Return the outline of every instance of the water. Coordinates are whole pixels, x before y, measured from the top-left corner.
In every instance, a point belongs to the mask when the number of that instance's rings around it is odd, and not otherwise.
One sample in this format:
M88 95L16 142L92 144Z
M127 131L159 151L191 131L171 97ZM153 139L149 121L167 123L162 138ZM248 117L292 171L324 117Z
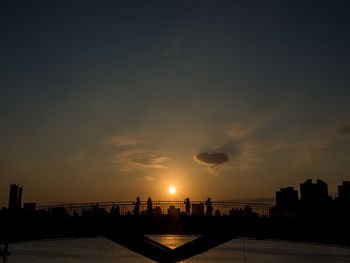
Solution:
M196 256L185 261L185 263L212 263L216 262L231 263L238 263L242 262L257 263L293 263L314 262L321 263L326 262L339 263L350 262L350 249L345 248L310 244L283 242L252 240L236 239L221 245L211 250ZM48 263L110 263L115 262L136 263L147 263L152 261L104 238L90 238L88 239L74 239L19 243L10 245L8 250L12 253L7 257L6 263ZM172 248L192 240L196 236L163 235L165 236L149 236L152 238Z

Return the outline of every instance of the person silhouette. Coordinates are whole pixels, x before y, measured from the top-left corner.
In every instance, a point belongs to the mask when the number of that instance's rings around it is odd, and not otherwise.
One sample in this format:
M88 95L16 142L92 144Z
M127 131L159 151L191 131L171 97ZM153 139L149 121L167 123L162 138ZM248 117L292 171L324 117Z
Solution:
M190 199L188 198L187 197L184 201L186 213L186 215L190 215Z
M140 211L140 197L137 197L136 203L134 203L134 215L139 215Z
M211 199L209 196L207 200L205 203L206 207L207 205L206 216L211 216L213 211L213 207L212 204Z
M147 212L148 214L152 214L152 211L153 209L151 197L149 197L147 201Z

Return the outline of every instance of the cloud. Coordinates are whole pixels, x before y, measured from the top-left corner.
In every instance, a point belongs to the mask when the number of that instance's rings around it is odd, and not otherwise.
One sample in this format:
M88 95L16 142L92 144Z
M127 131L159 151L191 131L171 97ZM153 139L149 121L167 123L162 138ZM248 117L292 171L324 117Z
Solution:
M164 164L168 159L168 157L162 156L156 156L158 155L151 153L150 153L143 155L139 155L132 158L131 161L135 166L153 168L164 168L165 166L165 164Z
M347 126L344 126L337 131L337 134L341 134L342 135L346 134L350 134L350 125L345 125Z
M167 167L167 166L166 162L170 159L168 157L144 151L138 150L134 150L136 151L125 151L118 154L114 156L113 161L117 166L120 170L128 171L139 168L154 168L158 169Z
M211 150L205 150L194 156L194 160L210 168L216 175L217 173L216 169L211 169L212 168L216 168L226 163L229 163L229 165L224 167L231 169L233 168L238 169L249 169L254 168L257 163L261 163L262 159L254 153L259 144L252 140L252 138L248 138L252 131L260 125L260 121L248 121L246 122L236 122L232 124L228 133L229 137L227 142L219 146L208 148Z
M194 160L204 165L212 167L216 167L217 166L225 163L228 162L229 158L228 154L220 152L202 152L194 156Z
M116 135L108 137L105 141L107 143L116 146L135 146L143 143L143 141L128 137L124 136Z
M226 153L232 157L235 157L241 154L242 152L242 143L239 142L235 140L232 140L224 144L217 148L214 152L222 152Z
M232 168L242 170L247 170L254 169L262 165L263 162L265 161L261 154L261 152L262 144L256 141L249 141L251 142L247 142L242 146L241 151L236 157L234 161L231 165L232 165Z
M228 133L230 137L238 138L243 137L248 134L253 130L259 126L259 123L255 121L256 122L237 122L232 124L230 129Z
M208 166L211 168L215 168L218 166L228 162L230 158L231 159L235 158L238 156L243 152L241 143L236 140L232 140L218 147L211 147L211 150L202 151L194 156L194 160L201 164Z
M150 176L146 175L148 176L144 176L141 178L149 182L155 181L155 178L151 176Z

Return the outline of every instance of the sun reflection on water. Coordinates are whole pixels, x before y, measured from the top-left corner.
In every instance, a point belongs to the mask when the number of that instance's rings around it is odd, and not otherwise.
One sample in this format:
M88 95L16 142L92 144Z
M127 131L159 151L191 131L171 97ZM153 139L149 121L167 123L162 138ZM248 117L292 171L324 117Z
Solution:
M159 243L160 243L172 249L173 249L191 241L195 239L200 236L194 235L190 235L186 236L182 235L149 235L148 237Z

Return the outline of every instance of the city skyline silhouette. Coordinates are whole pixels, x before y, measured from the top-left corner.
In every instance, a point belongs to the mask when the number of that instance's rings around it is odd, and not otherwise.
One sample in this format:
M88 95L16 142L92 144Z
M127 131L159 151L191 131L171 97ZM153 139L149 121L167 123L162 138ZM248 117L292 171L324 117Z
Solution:
M8 253L8 243L47 239L92 237L101 236L134 252L142 255L154 261L163 263L172 262L181 262L237 238L254 238L260 240L270 239L281 240L350 246L348 238L348 224L350 217L350 181L344 181L338 188L338 197L333 199L328 193L328 184L318 178L314 184L311 178L300 184L300 200L297 190L289 186L276 191L276 204L225 202L212 201L210 197L205 201L196 201L186 198L183 202L175 201L160 201L154 200L150 197L143 201L137 196L136 201L130 202L126 201L59 204L44 206L38 206L34 203L22 203L23 197L23 187L17 184L10 185L8 208L3 207L0 212L0 223L7 227L0 231L0 242L6 245L0 249L0 255L6 260ZM149 237L149 235L197 235L186 243L171 247Z
M311 211L315 209L321 210L325 209L325 214L334 212L326 209L339 209L345 212L344 217L345 218L350 205L350 181L343 181L341 185L338 185L338 195L335 197L330 196L327 183L318 178L314 184L311 178L300 184L300 192L292 186L283 187L276 191L275 200L268 202L255 202L252 200L245 201L239 200L231 202L249 207L250 204L255 205L262 205L270 210L262 214L259 211L260 216L285 216L289 214L293 217L297 217L299 212L303 213L308 210ZM128 201L118 200L110 202L93 202L93 201L82 203L67 202L44 205L40 203L28 202L23 202L23 187L17 184L11 184L9 194L8 203L8 207L2 207L3 212L10 211L25 210L32 211L60 207L66 209L72 206L79 206L83 207L90 206L98 208L100 204L111 206L114 214L118 208L118 216L120 213L120 207L115 205L120 201L125 205L133 205L133 210L124 210L124 214L128 213L136 215L145 214L163 214L167 211L162 211L158 205L153 210L153 202L150 195L147 200L143 200L137 195L136 202L128 203ZM184 199L182 207L186 209L180 213L187 215L203 215L212 216L214 211L212 204L211 196L205 201L193 201L188 197ZM179 202L181 205L181 201L155 200L155 204L163 203L163 210L165 203L172 203L177 206L168 206L168 214L180 214ZM217 210L214 215L221 215L222 211ZM170 194L174 194L176 190L172 191L170 186L169 190ZM225 201L217 200L216 202L224 203L229 201ZM229 215L235 211L230 209ZM68 213L72 213L73 209ZM204 211L204 204L206 208ZM142 210L141 203L143 204Z

